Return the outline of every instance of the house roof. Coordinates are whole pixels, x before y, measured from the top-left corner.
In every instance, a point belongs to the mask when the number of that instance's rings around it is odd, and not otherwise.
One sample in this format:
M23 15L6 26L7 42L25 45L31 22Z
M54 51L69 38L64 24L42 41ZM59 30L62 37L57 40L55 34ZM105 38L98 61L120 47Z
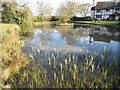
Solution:
M120 0L117 4L116 2L116 5L120 5Z
M120 9L120 5L116 5L112 6L105 9Z
M95 9L96 10L106 9L115 5L115 2L97 2L97 6L96 4Z

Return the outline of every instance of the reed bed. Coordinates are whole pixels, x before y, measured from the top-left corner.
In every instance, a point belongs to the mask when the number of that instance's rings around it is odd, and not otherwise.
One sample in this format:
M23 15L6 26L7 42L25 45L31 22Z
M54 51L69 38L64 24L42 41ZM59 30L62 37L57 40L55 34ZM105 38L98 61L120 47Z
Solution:
M20 70L22 71L18 74L15 74L10 77L12 78L5 82L8 83L13 87L11 88L114 88L112 87L120 88L120 73L118 72L120 64L120 62L113 61L109 62L106 60L107 54L107 50L108 49L104 48L104 52L102 56L99 57L99 60L97 60L97 56L91 55L85 55L83 59L82 57L80 61L79 58L73 54L72 55L68 54L66 56L68 57L64 57L60 59L62 60L58 60L59 54L58 55L55 53L54 52L49 54L48 52L45 57L48 59L44 60L40 60L38 56L37 58L36 56L37 54L41 54L41 51L39 51L33 54L30 54L31 62L31 64L26 69ZM35 62L36 58L40 61L36 64Z

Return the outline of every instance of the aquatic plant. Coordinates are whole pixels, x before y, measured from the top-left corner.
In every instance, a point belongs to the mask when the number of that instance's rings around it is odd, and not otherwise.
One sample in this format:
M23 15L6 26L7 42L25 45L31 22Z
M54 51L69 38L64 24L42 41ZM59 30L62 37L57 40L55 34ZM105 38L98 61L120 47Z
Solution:
M52 54L52 59L49 55L47 56L48 60L46 64L44 65L39 63L38 65L34 64L34 60L32 64L33 65L31 65L20 73L14 76L16 76L15 78L13 75L14 79L13 80L9 80L12 81L9 83L13 86L11 87L19 87L36 88L49 88L47 87L54 88L87 88L108 88L115 87L116 85L120 85L120 84L118 81L117 83L115 77L119 77L119 75L117 72L113 72L117 74L111 74L111 70L113 70L113 66L114 65L110 66L112 64L108 64L108 69L103 63L105 62L98 61L100 62L96 64L95 60L96 60L95 56L91 55L92 56L86 56L85 60L84 61L86 62L81 61L78 63L76 59L78 58L71 59L71 57L69 54L68 56L70 57L66 58L67 57L63 58L60 62L58 62L56 57L54 53ZM21 73L26 72L28 73L23 74ZM76 55L72 56L72 57L76 57L74 56ZM119 80L119 78L116 79ZM31 60L33 60L32 58ZM17 86L16 84L17 82ZM102 57L101 58L102 60ZM42 64L42 61L41 62Z

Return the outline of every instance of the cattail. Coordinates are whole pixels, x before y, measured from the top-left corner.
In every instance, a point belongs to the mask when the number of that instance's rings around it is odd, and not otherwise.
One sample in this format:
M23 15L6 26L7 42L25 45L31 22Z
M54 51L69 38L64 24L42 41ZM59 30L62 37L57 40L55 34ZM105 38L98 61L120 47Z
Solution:
M54 71L54 80L56 80L56 73Z
M69 64L71 62L71 58L69 54Z
M92 65L93 63L94 58L91 54L91 59L89 65Z
M48 64L51 65L51 60L52 59L48 58Z
M39 54L40 52L39 48L38 50L37 50Z
M76 73L74 71L73 78L74 82L76 78Z
M56 61L55 56L53 60L54 60L54 68L56 68L55 59Z
M74 69L77 70L77 66L78 65L74 64Z
M94 63L91 67L91 70L93 73L94 69Z
M32 49L33 51L33 46Z
M104 55L102 53L102 57L101 55L102 58L103 63L104 61Z
M62 72L62 63L60 63L60 68Z
M55 64L56 59L55 56L53 58Z
M59 82L58 77L56 81L58 85Z
M65 65L67 65L67 59L65 59Z
M54 53L52 53L52 57L54 57Z
M104 53L106 56L107 52L107 47L104 47Z
M77 56L75 56L76 61L77 60Z
M89 64L88 59L86 56L86 65L88 65Z
M62 73L61 75L61 79L63 82L64 78L64 75Z
M93 63L94 58L91 54L91 60Z
M34 60L34 59L33 55L29 54L32 59Z
M40 41L39 45L41 46L42 45Z
M72 55L74 61L75 57L73 54L73 57Z

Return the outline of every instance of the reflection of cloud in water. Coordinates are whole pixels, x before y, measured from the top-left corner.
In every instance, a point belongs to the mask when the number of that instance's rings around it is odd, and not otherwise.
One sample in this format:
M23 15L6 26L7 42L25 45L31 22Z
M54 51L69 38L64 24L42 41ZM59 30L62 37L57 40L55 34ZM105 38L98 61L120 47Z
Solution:
M90 37L88 36L83 36L79 38L77 38L77 42L83 42L91 40L90 39Z
M84 54L88 53L88 50L84 47L80 47L67 45L65 45L61 47L41 47L40 50L51 51L65 53L63 52L68 53L79 53Z

